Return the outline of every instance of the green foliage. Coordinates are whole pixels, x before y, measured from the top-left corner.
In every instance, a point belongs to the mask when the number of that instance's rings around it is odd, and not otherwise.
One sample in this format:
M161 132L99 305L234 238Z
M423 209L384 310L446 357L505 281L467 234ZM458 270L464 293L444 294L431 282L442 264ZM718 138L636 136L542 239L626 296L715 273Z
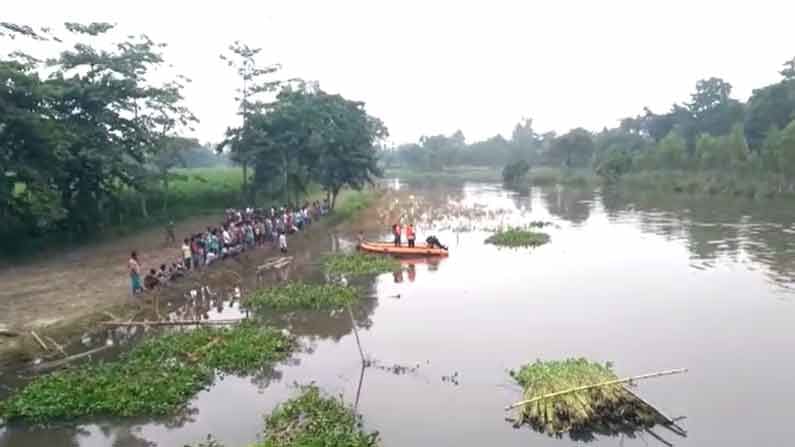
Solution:
M485 242L491 244L499 246L516 247L536 247L547 243L550 239L549 235L539 232L514 228L500 231L487 238Z
M595 430L599 427L615 427L619 429L640 429L653 426L655 422L655 415L651 410L629 393L620 385L609 385L544 399L523 406L518 410L519 423L526 423L538 431L553 435L562 433ZM558 361L539 361L523 366L517 371L510 371L510 375L524 390L523 398L527 400L576 387L596 384L617 379L610 364L592 363L583 358Z
M612 148L602 155L598 163L595 167L595 172L606 181L610 183L616 182L624 175L631 170L632 164L632 158L626 150L618 148Z
M114 416L155 415L171 413L183 405L198 391L212 382L216 371L224 373L247 373L273 362L285 360L294 348L294 341L274 329L244 323L231 328L201 328L184 332L178 332L146 339L117 361L86 365L38 377L0 405L0 416L8 420L24 420L34 422L44 422L95 415Z
M521 183L526 182L528 173L530 169L530 167L526 161L522 160L504 166L502 173L503 182L507 184L514 185Z
M336 284L313 284L298 282L288 282L290 283L276 285L272 287L256 289L246 300L245 306L257 312L305 309L312 310L322 310L339 308L355 301L358 296L357 290L353 287Z
M351 254L334 254L326 255L323 259L323 266L326 273L332 275L371 275L392 272L400 269L400 262L393 258L394 257L359 253Z
M254 447L308 447L312 446L335 447L374 447L379 445L378 432L368 433L364 431L362 419L354 410L339 399L326 396L315 386L305 386L300 391L300 395L281 404L266 418L264 439Z

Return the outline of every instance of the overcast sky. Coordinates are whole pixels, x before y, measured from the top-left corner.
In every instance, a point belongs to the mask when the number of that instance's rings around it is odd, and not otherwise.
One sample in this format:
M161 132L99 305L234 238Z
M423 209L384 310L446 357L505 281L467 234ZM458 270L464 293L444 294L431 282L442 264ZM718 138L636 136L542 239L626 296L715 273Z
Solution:
M659 112L666 111L674 101L685 101L699 78L719 76L734 84L734 96L745 101L753 89L778 80L782 62L795 56L795 29L792 25L795 2L768 0L743 1L679 0L432 1L394 0L177 1L6 0L1 19L29 25L56 25L66 21L111 21L126 33L145 33L157 41L167 42L166 59L194 81L185 92L188 105L201 121L194 135L202 141L219 141L226 127L235 123L234 75L217 57L234 39L263 49L262 63L282 63L286 75L318 81L323 89L366 102L368 111L385 122L395 143L412 141L422 136L463 130L469 142L499 133L507 135L521 117L533 117L536 131L564 131L580 126L594 130L616 125L619 118L639 113L645 105Z

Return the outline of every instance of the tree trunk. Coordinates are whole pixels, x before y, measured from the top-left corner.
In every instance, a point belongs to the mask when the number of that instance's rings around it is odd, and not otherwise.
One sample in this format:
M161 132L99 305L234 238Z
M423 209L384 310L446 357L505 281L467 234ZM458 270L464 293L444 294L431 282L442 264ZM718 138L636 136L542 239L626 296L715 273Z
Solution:
M332 191L332 196L330 204L330 208L333 209L335 208L336 202L338 196L339 190L340 189L336 188Z
M163 210L162 212L163 216L167 216L168 207L169 191L168 173L165 173L165 175L163 179L163 188L164 192L163 205Z
M141 191L140 196L140 200L141 212L144 218L149 218L149 215L147 207L147 197L145 193Z
M286 155L283 155L283 173L285 200L285 205L289 205L289 198L288 179L287 164L287 160Z
M246 160L243 160L242 163L243 179L242 188L242 192L243 206L246 206L248 201L248 173L247 175L248 168L248 164Z

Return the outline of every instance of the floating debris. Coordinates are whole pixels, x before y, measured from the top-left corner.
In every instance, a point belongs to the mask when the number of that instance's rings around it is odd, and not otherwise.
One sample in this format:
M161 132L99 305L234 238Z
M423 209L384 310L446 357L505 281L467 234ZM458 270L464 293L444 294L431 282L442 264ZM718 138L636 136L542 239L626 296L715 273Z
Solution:
M356 300L358 295L357 290L353 287L336 284L312 284L297 282L292 282L271 287L256 289L244 303L245 307L255 311L262 311L271 309L280 310L312 309L319 310L338 309Z
M574 437L586 433L605 433L609 434L628 433L648 429L658 423L668 423L672 421L622 385L637 380L681 373L686 370L674 370L619 380L614 373L610 364L593 363L581 358L544 362L540 361L524 366L518 371L510 371L510 375L524 390L525 399L505 409L519 409L513 421L515 426L528 425L537 431L555 436L568 432Z
M332 275L372 275L392 272L401 269L400 262L391 257L356 253L351 254L334 254L326 255L323 259L323 266L326 273Z
M511 229L500 231L486 239L486 243L499 246L516 247L536 247L547 243L550 239L549 235L544 233L514 228Z
M378 432L364 432L362 417L352 408L340 399L326 396L314 385L301 387L301 395L278 405L265 421L265 435L262 443L257 445L272 447L317 446L374 447L380 445Z

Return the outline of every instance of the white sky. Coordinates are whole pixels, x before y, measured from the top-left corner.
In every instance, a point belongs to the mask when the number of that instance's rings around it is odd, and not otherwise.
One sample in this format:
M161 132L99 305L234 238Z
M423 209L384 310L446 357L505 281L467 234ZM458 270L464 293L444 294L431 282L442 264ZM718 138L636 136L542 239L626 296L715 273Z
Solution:
M425 135L463 130L469 142L501 133L507 136L520 117L533 117L536 131L563 131L580 126L594 130L616 125L619 118L640 113L644 105L660 112L687 98L699 78L720 76L734 85L734 96L745 101L753 89L778 80L782 63L795 55L795 29L792 24L795 2L766 0L745 1L679 0L432 1L394 0L177 1L5 0L2 20L24 24L56 26L65 21L107 21L116 23L124 33L145 33L155 40L168 43L166 59L194 81L185 92L188 105L201 121L194 134L202 141L220 141L226 127L235 123L234 74L217 57L234 39L263 48L262 63L282 63L285 75L319 81L323 89L366 102L369 112L385 121L394 143L409 142Z

